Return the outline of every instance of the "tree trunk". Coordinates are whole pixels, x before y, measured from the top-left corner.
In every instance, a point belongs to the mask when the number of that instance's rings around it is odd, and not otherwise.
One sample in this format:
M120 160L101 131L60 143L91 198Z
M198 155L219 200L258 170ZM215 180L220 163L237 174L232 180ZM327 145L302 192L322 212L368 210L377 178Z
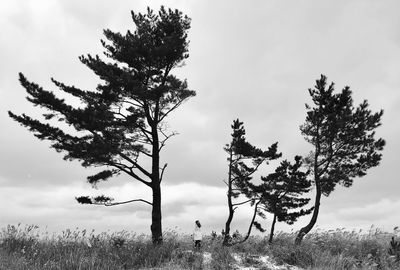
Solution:
M228 218L225 225L225 231L223 243L224 246L228 246L229 245L230 235L230 225L232 221L234 213L233 205L232 200L232 175L231 177L232 169L231 170L232 162L232 152L230 152L229 163L228 182L228 190L227 194L228 206L229 211Z
M162 229L162 225L161 202L161 190L160 173L160 169L159 162L160 164L159 149L159 140L158 136L157 123L152 128L152 140L153 138L152 147L152 189L153 193L152 210L152 225L151 223L152 240L154 244L160 244L163 242Z
M295 244L297 245L301 244L302 241L304 237L307 233L309 233L316 223L318 217L320 205L321 196L322 192L321 191L321 187L319 181L317 181L316 184L316 196L314 208L312 217L310 221L305 227L301 228L295 240Z
M253 216L250 223L248 230L248 231L245 237L240 241L229 243L226 244L226 246L232 246L238 244L243 243L248 240L248 239L250 236L255 219L257 214L258 206L261 202L261 200L260 200L255 204Z
M270 233L269 239L269 243L272 243L273 239L274 232L276 220L277 219L277 215L275 213L274 216L273 221L272 223Z
M234 213L232 202L231 189L231 183L229 183L228 193L227 197L228 201L228 205L229 211L228 218L225 225L225 233L224 238L223 245L227 246L230 238L230 225L232 221Z
M161 189L159 183L158 185L154 185L152 189L153 191L153 199L152 204L153 202L152 211L152 221L151 228L152 236L152 240L154 244L161 244L163 240L162 233L162 225L161 204Z

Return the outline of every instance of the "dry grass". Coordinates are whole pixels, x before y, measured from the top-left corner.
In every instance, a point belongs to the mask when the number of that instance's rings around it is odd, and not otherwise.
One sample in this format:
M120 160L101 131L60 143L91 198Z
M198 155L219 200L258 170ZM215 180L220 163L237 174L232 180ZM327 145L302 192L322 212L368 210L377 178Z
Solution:
M391 237L400 238L400 233L397 228L392 232L384 232L377 228L371 227L369 231L348 231L343 228L335 230L322 231L317 230L306 237L300 246L294 246L293 241L295 234L280 233L276 240L270 248L271 254L277 261L299 266L308 269L384 269L391 270L400 269L400 263L398 258L389 254L390 243Z
M98 234L84 230L66 230L60 235L50 235L46 233L41 233L36 226L9 226L3 229L0 236L0 269L14 270L31 269L58 269L62 270L93 269L177 269L234 269L234 263L233 254L240 254L251 267L253 255L267 255L274 259L278 264L287 264L294 265L307 269L386 269L391 270L400 269L400 251L389 252L391 237L400 240L400 234L397 229L392 232L384 232L374 228L367 232L359 231L347 231L343 229L327 231L316 231L305 238L301 246L294 246L295 233L278 233L273 244L269 245L266 239L261 237L251 237L247 242L233 247L227 248L221 246L221 237L206 236L202 250L211 253L211 260L205 263L203 253L194 251L190 235L179 235L172 231L167 231L164 235L165 243L159 246L153 246L148 236L125 232Z

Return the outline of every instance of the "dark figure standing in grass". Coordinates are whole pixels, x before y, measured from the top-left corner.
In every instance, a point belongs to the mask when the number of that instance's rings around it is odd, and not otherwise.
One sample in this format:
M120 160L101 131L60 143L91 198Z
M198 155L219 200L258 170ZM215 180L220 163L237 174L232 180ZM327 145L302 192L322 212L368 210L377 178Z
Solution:
M202 234L201 229L201 225L198 219L197 221L196 219L195 223L195 227L193 235L194 243L196 249L200 249L201 248Z

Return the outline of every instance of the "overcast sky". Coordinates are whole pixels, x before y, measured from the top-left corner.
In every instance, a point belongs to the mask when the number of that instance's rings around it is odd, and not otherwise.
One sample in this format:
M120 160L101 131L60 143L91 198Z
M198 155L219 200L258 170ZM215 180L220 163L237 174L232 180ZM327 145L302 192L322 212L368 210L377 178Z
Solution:
M167 121L171 130L179 132L168 144L162 153L162 162L168 162L168 167L163 184L163 227L189 233L196 219L201 221L206 232L221 231L227 217L226 190L223 181L227 176L227 164L223 146L229 142L232 120L238 118L245 123L248 141L265 148L277 141L284 158L292 159L295 154L305 155L312 149L301 136L299 128L306 116L304 103L311 103L307 89L313 87L320 74L325 74L340 90L347 85L351 87L356 105L366 98L374 111L384 108L383 125L377 131L377 135L387 141L381 165L368 171L367 176L356 180L351 188L338 187L330 197L322 199L320 214L317 224L321 228L369 228L372 224L387 231L400 224L400 183L398 175L400 92L400 1L242 1L176 0L172 1L38 0L1 0L0 5L0 60L0 222L0 226L19 223L36 224L51 231L77 227L98 230L126 230L149 233L150 209L147 205L135 204L112 207L81 205L76 203L74 196L107 194L121 200L152 197L149 189L136 183L126 177L118 177L94 189L86 182L86 177L95 171L83 169L78 162L62 161L62 155L49 148L49 143L37 140L31 133L8 118L7 111L36 115L40 112L25 100L25 91L18 83L18 72L47 89L55 89L49 77L86 89L93 89L99 81L77 58L83 54L101 54L102 30L106 28L124 33L133 27L129 11L144 12L148 5L157 11L162 3L168 7L177 8L193 19L189 35L189 57L184 67L174 72L182 79L187 78L190 89L196 90L197 95L172 114ZM237 214L232 228L244 231L251 213L245 208ZM297 230L309 220L307 216L291 227L278 224L277 230ZM261 168L260 173L265 175L275 168L271 166ZM261 222L268 228L271 223L271 216Z

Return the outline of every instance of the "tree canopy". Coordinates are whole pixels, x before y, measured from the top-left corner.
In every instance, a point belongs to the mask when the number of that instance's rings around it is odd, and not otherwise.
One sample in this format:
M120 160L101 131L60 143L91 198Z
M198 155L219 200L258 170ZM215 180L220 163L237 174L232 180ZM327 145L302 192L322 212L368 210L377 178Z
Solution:
M228 155L228 180L225 182L227 186L228 217L225 224L223 245L231 245L236 243L231 242L230 228L236 209L241 205L249 203L254 207L254 213L248 229L247 237L250 235L251 229L254 223L256 215L258 212L258 204L260 203L260 199L252 193L249 187L253 175L263 163L267 163L272 160L279 158L281 155L277 150L277 143L272 144L267 150L263 150L249 143L245 137L246 132L242 123L238 119L233 121L231 135L232 139L230 143L226 145L224 149ZM240 195L245 195L248 199L240 202L233 201L240 197Z
M273 173L271 173L264 177L261 177L262 183L259 185L254 185L252 188L253 192L258 193L261 199L261 204L260 208L265 211L273 214L273 218L270 233L269 242L272 242L274 233L275 225L277 221L286 223L292 225L300 217L311 213L313 208L305 209L301 208L305 206L309 203L310 199L302 196L310 191L311 187L311 182L308 178L308 171L302 171L302 165L303 165L301 156L295 156L293 164L286 160L283 160Z
M95 56L88 55L79 57L80 61L95 73L101 81L94 90L83 90L76 87L67 85L52 78L52 82L63 92L80 100L80 104L70 104L50 90L45 90L37 84L30 81L20 72L19 77L20 82L27 92L29 102L44 109L43 119L35 119L25 114L19 115L9 112L10 117L30 130L39 140L48 140L56 151L63 152L65 160L79 160L84 167L102 167L102 171L87 178L88 183L95 185L123 172L152 189L153 202L138 199L132 201L142 201L152 205L152 234L154 242L160 242L162 238L161 215L161 183L166 164L160 167L160 152L169 138L175 134L168 131L163 123L167 116L186 100L195 95L195 91L189 89L186 80L181 80L172 74L173 69L180 67L188 56L188 31L190 27L190 19L179 11L161 7L157 14L148 8L146 14L131 12L135 28L133 32L128 31L124 34L106 29L104 33L105 39L101 41L107 61ZM85 195L77 199L82 203L110 203L111 198L100 196L93 200ZM74 129L65 129L52 120L57 120L66 124ZM151 162L142 162L147 158ZM150 168L145 167L150 163Z
M329 196L338 184L349 188L353 183L354 178L366 175L368 169L379 165L382 156L381 152L385 144L383 138L376 138L375 130L381 125L381 118L383 114L383 110L373 113L369 108L369 103L365 100L356 107L353 105L352 92L348 86L344 87L341 92L335 93L334 83L327 85L327 76L321 75L314 88L309 90L313 105L306 104L307 115L304 124L299 127L306 141L312 145L313 149L305 161L310 170L316 193L313 215L309 223L299 231L296 242L300 243L302 239L313 227L317 221L320 205L321 195Z

